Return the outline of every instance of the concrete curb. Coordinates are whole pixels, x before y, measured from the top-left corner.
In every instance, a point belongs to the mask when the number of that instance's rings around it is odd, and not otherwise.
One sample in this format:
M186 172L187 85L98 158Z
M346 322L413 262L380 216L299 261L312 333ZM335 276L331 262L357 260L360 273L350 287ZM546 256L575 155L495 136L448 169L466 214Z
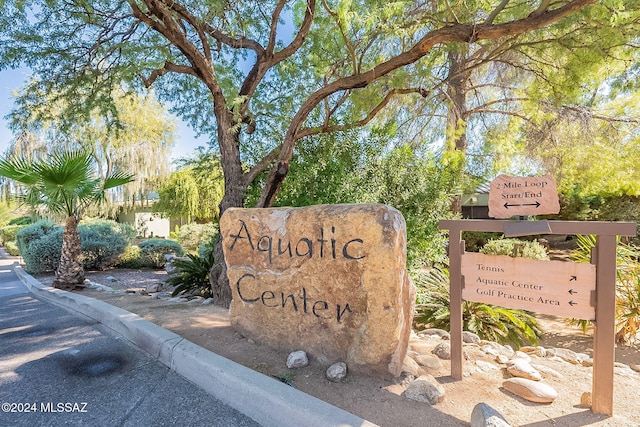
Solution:
M350 413L209 351L132 313L86 296L44 286L17 265L14 271L33 294L62 307L82 314L108 327L157 359L174 371L219 400L267 427L298 426L312 427L349 426L372 427L376 425Z

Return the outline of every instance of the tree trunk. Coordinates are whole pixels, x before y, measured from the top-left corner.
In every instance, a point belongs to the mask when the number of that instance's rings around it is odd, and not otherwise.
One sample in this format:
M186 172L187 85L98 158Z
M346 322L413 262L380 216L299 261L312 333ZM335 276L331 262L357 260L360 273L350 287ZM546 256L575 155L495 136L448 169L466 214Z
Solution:
M73 290L84 286L85 273L83 267L79 234L77 229L78 221L74 215L70 215L67 219L62 241L62 248L59 266L56 270L53 287L68 290Z
M236 207L244 207L247 185L240 160L238 132L233 130L232 113L218 115L218 138L221 154L221 163L224 175L225 192L219 206L220 216L229 208ZM226 272L226 265L223 254L221 233L218 233L218 237L214 246L214 262L210 274L210 280L212 291L212 295L216 304L226 307L230 306L232 298L231 290Z
M460 182L462 182L465 166L465 158L467 146L466 125L467 127L467 107L466 103L467 85L469 80L470 74L467 68L467 58L468 46L465 46L461 51L453 50L448 53L449 71L447 79L447 95L449 99L449 105L447 119L447 134L446 132L448 154L450 161L450 165L459 176ZM452 212L457 213L462 213L462 199L461 194L456 194L453 199L451 205Z

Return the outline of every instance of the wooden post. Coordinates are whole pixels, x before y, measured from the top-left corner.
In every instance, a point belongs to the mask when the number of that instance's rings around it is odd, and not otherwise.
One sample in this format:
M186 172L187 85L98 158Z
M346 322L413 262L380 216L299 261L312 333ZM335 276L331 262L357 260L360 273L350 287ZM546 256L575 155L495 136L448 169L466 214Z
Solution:
M450 230L449 240L450 278L450 335L451 357L451 374L454 379L458 380L462 380L463 372L463 354L462 350L463 340L462 336L463 326L462 301L462 291L461 256L464 251L464 241L461 240L461 230L458 228Z
M597 236L595 257L597 262L596 285L596 309L594 335L594 358L592 384L592 404L591 408L594 413L606 414L611 416L613 412L613 387L615 352L615 315L616 293L616 236L606 235Z

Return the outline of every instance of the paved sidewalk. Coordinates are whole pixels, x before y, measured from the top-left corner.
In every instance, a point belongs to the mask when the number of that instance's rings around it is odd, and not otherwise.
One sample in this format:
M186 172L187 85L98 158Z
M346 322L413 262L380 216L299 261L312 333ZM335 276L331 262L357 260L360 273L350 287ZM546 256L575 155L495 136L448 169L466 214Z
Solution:
M0 304L3 308L0 318L0 340L14 342L18 337L10 335L12 331L25 330L25 326L13 326L14 317L21 318L19 313L5 315L4 304L22 306L28 300L47 305L53 311L58 310L54 317L83 317L78 330L66 324L64 339L80 338L77 344L67 343L66 347L52 344L59 351L36 357L47 359L48 369L54 365L62 367L70 360L77 360L78 353L68 353L69 349L77 350L74 345L81 346L85 335L91 336L97 332L83 331L84 327L97 330L99 335L115 335L116 344L105 344L90 354L104 358L101 366L115 366L131 357L131 362L123 372L140 368L148 370L152 362L161 367L162 376L158 381L176 377L190 385L196 384L210 398L226 406L230 413L222 416L222 424L216 424L216 417L209 413L200 418L174 417L177 412L195 417L213 404L202 402L195 392L179 392L177 386L165 384L146 389L157 390L159 394L147 397L139 396L137 405L127 411L127 417L116 419L102 418L103 412L96 412L97 418L82 418L86 413L77 414L77 419L98 425L221 425L230 426L239 425L288 426L373 426L373 424L334 406L285 385L280 382L221 357L129 312L94 299L44 286L16 265L15 261L0 252L0 282L4 291L0 291ZM0 350L0 402L12 402L13 391L7 396L4 385L14 374L17 368L11 365L5 369L4 345ZM135 380L120 383L114 391L103 396L102 402L110 402L111 396L128 396L129 391L145 389L146 378L134 376ZM159 411L159 416L136 418L138 410L144 404ZM13 269L36 298L19 290L19 284L5 269ZM110 414L117 405L104 403L104 413ZM34 391L23 391L20 397L35 399ZM36 397L46 404L51 399L39 393ZM51 306L41 300L63 307L66 311ZM3 420L4 413L0 413L0 425L7 425ZM60 381L59 388L66 388L65 383ZM35 329L30 332L37 335L42 333ZM19 355L20 349L9 350ZM33 320L28 320L29 325L38 323ZM46 321L40 321L39 325L48 325ZM214 414L225 412L212 410ZM137 422L128 424L134 418ZM82 396L74 395L77 400Z
M2 257L0 267L0 426L49 426L68 425L143 426L183 425L196 426L259 426L257 422L208 394L123 338L94 320L76 313L71 313L57 306L34 297L13 272L16 262Z

